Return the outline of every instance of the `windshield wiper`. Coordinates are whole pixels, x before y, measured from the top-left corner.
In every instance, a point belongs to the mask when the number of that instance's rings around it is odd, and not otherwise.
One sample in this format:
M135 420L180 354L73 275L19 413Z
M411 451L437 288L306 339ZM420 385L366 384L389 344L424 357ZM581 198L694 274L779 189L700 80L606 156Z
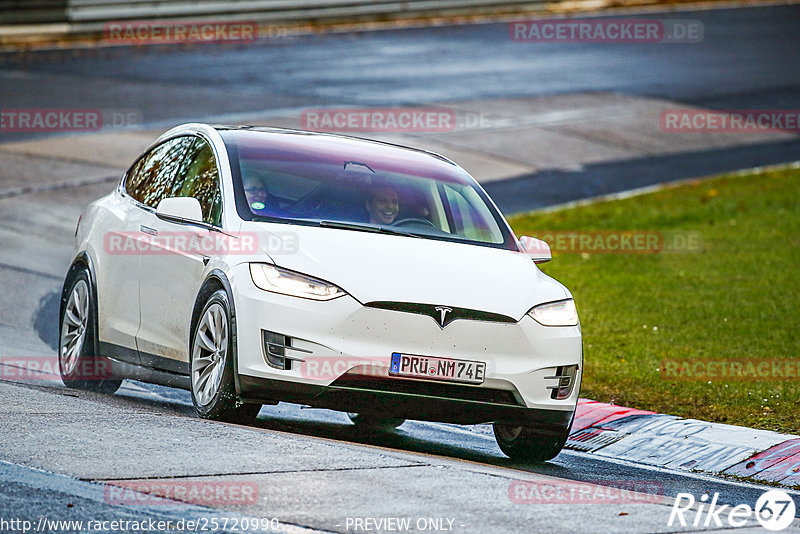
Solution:
M322 227L376 233L383 233L391 235L396 235L408 237L420 238L421 236L388 227L380 226L363 225L359 224L336 221L331 221L323 220L319 222L319 226Z
M269 223L290 224L299 224L303 225L314 226L318 225L318 222L314 220L302 219L297 219L277 217L269 216L259 216L257 215L252 217L251 222L265 222Z
M288 220L276 217L258 215L254 215L250 220L254 222L290 222Z

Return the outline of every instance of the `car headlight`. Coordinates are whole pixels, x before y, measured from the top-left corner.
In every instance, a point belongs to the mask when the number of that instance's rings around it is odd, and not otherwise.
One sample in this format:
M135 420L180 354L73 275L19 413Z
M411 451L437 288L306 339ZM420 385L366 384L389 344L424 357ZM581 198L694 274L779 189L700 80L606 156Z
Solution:
M286 295L317 300L331 300L346 294L342 289L328 282L299 273L277 267L273 265L261 263L250 263L250 271L253 282L257 287L263 290Z
M545 326L577 326L579 319L573 298L565 300L538 305L529 311L528 315L541 324Z

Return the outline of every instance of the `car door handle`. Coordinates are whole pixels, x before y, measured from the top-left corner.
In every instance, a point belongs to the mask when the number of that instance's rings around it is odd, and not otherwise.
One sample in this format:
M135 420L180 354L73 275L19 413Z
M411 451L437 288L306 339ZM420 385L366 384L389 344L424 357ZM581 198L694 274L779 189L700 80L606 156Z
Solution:
M154 236L158 236L158 232L157 230L150 227L144 225L140 225L140 231L147 234Z

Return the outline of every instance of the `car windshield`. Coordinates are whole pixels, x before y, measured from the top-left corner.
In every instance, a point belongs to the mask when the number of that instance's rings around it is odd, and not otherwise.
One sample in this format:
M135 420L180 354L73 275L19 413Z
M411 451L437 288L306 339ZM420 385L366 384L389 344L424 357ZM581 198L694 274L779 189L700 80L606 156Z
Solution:
M222 130L221 134L228 150L236 193L236 208L244 220L313 224L356 230L361 229L482 245L516 250L515 240L502 217L473 179L461 168L445 159L422 152L364 140L293 132L241 130Z

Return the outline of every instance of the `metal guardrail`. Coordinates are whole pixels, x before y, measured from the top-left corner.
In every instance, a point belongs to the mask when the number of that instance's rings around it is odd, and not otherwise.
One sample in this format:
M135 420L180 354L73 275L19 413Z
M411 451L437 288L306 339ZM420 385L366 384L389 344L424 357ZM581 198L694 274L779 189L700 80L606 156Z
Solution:
M113 20L129 20L175 18L213 17L221 19L245 19L268 23L283 23L339 21L384 20L401 17L447 15L496 12L505 9L539 8L547 0L320 0L0 0L0 24L31 24L49 22L76 23L95 23Z
M24 23L31 24L55 22L66 22L66 15L67 5L69 0L0 0L0 24L5 24Z

